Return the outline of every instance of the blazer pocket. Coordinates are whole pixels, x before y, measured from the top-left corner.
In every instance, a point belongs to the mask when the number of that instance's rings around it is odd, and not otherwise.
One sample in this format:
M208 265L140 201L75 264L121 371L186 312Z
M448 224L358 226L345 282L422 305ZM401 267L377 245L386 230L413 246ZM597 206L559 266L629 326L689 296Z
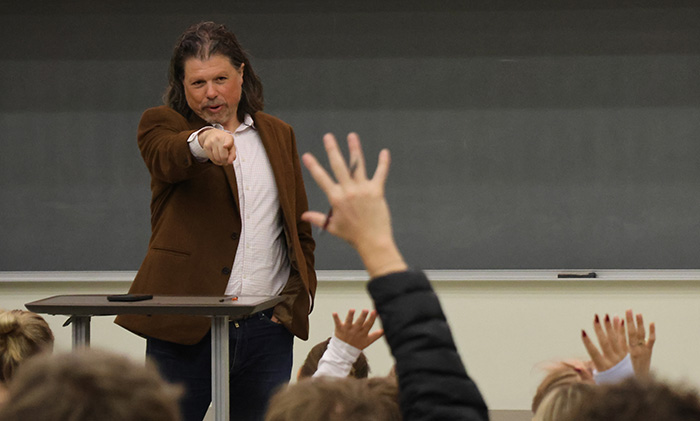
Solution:
M153 252L166 254L177 257L188 258L192 255L190 254L192 253L184 251L170 248L158 247L153 246L151 249Z

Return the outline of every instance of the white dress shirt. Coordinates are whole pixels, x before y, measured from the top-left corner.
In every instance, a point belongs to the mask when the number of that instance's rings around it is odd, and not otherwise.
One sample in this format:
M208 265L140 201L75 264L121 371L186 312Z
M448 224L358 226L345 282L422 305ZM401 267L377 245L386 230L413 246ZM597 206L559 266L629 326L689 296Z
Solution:
M250 115L246 115L243 123L232 133L236 150L236 158L233 163L237 183L242 229L240 234L239 243L233 262L233 266L225 294L237 296L266 295L279 295L288 281L290 269L278 193L272 169L261 139ZM200 162L208 159L198 140L198 133L211 127L221 130L225 130L220 124L214 124L192 134L188 140L191 152Z

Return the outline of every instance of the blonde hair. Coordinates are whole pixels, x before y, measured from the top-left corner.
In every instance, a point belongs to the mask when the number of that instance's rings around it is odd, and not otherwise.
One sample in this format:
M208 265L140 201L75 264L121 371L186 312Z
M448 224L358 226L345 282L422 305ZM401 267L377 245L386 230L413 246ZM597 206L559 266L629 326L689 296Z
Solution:
M532 420L535 421L558 421L569 420L572 416L578 412L584 403L593 392L594 384L578 382L561 385L550 390L540 404Z
M594 384L592 363L589 361L573 360L565 360L550 364L544 368L547 374L538 387L533 399L531 408L533 413L537 412L538 408L546 396L553 390L559 387L579 383Z
M32 312L20 310L12 310L0 312L0 382L7 382L12 376L19 364L26 359L41 352L53 350L54 336L47 322L39 315Z

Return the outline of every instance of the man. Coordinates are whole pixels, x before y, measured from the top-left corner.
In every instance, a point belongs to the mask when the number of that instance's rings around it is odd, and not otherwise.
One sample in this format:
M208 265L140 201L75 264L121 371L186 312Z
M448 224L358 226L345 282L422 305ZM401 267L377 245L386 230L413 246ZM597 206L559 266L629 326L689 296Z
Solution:
M95 420L110 421L180 421L177 402L181 392L180 388L166 383L151 364L137 364L122 356L92 349L83 349L75 352L60 354L44 354L33 357L21 365L9 387L8 401L0 407L0 421L91 421Z
M459 355L438 299L425 275L421 272L409 270L394 240L389 209L385 198L384 189L390 161L388 150L381 150L375 175L368 180L359 139L355 133L348 136L348 145L353 171L348 168L332 135L328 134L323 139L336 183L311 154L304 154L303 160L318 185L326 194L333 208L331 219L321 212L306 212L302 218L317 226L326 227L329 232L347 241L359 254L371 278L368 289L383 325L385 336L396 362L396 372L399 384L399 404L403 420L458 420L479 421L488 420L487 407L475 383L467 374Z
M151 211L152 233L147 254L129 292L167 295L281 295L285 300L270 310L230 325L230 392L232 420L262 419L270 393L280 384L288 382L291 374L293 336L308 339L308 315L311 310L316 287L311 226L300 218L308 207L293 130L289 125L263 112L262 86L235 36L222 25L205 22L188 27L176 44L170 64L169 86L165 98L167 105L146 110L138 127L138 145L151 177ZM209 319L204 317L122 315L115 322L147 339L147 355L156 361L165 378L186 385L182 407L184 420L202 420L211 399Z

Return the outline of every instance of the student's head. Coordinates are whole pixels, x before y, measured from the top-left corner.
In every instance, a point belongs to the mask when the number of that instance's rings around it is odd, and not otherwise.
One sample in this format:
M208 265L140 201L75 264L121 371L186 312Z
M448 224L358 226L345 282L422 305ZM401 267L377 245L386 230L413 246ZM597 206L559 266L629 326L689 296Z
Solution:
M297 380L310 377L317 371L319 362L330 342L331 338L328 339L315 345L309 352L305 360L298 373ZM351 371L348 376L358 378L367 378L370 371L366 356L361 352L359 356L353 365Z
M585 405L569 419L573 421L607 421L613 419L617 421L695 421L700 420L700 399L697 391L686 386L670 384L649 379L630 378L620 383L601 385L594 388Z
M185 65L188 60L193 59L204 61L216 56L227 58L231 66L241 72L242 82L239 102L229 106L237 106L236 114L239 122L243 122L245 113L252 115L257 111L261 111L264 107L263 92L262 84L253 69L248 58L234 33L230 31L223 25L212 22L201 22L188 27L176 42L171 58L169 73L169 85L164 98L166 104L183 115L189 118L194 110L189 106L183 81L185 77Z
M538 387L535 395L533 399L531 408L533 413L536 413L539 406L547 394L552 390L561 386L569 385L575 383L585 383L592 384L594 383L591 363L578 360L567 360L550 364L545 367L546 375Z
M180 419L178 401L182 389L164 382L152 364L138 365L123 356L90 349L84 349L72 353L60 354L43 354L30 359L20 366L9 385L7 401L0 409L0 421L94 421L176 421Z
M265 421L391 421L401 419L398 401L398 388L394 379L386 377L379 377L360 379L348 378L329 378L311 379L295 383L284 388L274 395L270 401Z
M581 406L587 402L595 385L588 383L576 382L557 386L549 391L539 405L532 420L535 421L558 421L569 420L573 414L577 412Z
M51 352L53 349L54 337L50 328L46 321L36 313L20 310L0 311L0 383L5 382L11 379L17 367L28 358L44 351Z

